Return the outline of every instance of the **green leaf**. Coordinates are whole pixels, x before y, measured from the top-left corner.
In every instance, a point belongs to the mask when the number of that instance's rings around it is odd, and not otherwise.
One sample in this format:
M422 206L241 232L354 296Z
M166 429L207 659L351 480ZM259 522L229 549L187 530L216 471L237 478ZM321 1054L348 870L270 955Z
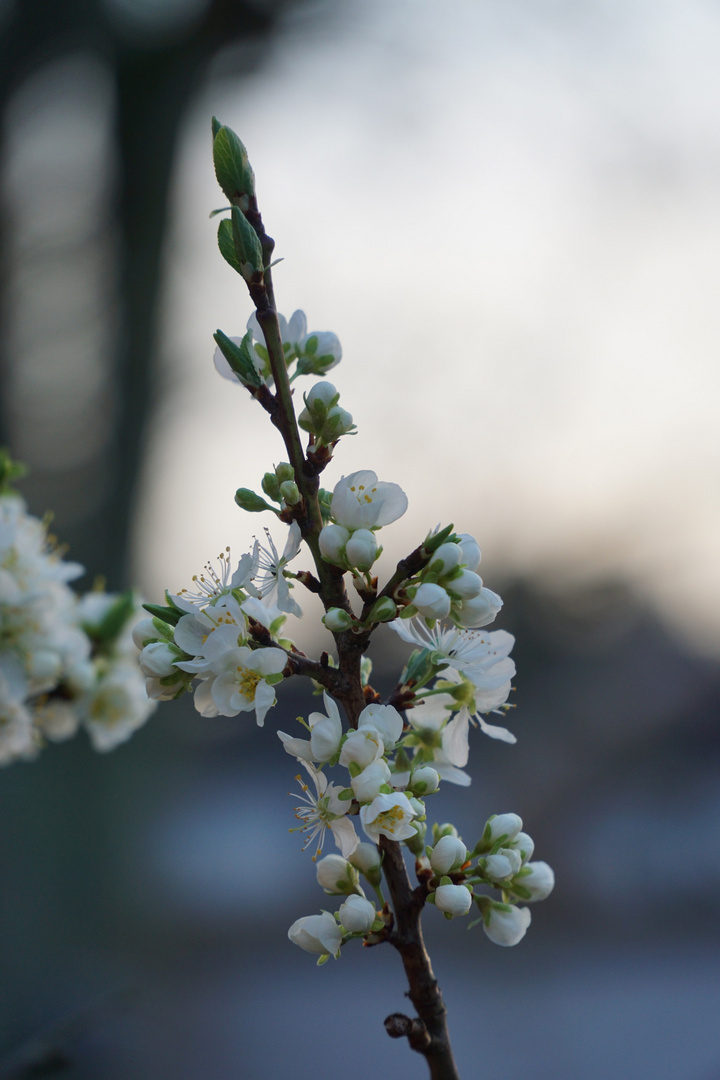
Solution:
M221 122L217 118L213 116L211 123L213 139L216 137L222 127Z
M262 380L255 367L250 351L252 339L252 332L247 332L239 345L224 334L221 330L217 330L213 337L232 370L239 377L243 384L253 389L259 388L262 384Z
M264 265L263 255L261 245L255 229L249 223L240 209L234 206L232 210L232 231L236 255L240 264L242 276L247 277L246 263L250 266L253 272L262 272Z
M224 219L219 223L218 232L218 246L221 254L226 261L236 272L242 276L242 271L240 263L237 257L234 243L232 223L229 219Z
M254 173L249 163L247 152L242 142L232 130L225 126L220 126L215 135L213 145L213 159L217 180L225 195L231 202L246 196L253 197L255 193Z

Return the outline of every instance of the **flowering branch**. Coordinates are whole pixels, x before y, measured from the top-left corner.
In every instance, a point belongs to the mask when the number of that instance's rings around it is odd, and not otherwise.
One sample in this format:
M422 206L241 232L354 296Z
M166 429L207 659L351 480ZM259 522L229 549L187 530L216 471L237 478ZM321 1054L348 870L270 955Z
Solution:
M298 918L288 930L289 939L325 963L358 938L366 945L390 944L400 953L417 1017L396 1013L385 1019L386 1030L425 1057L432 1080L457 1080L443 1001L422 937L421 913L432 906L446 919L463 918L475 907L487 938L508 947L523 939L531 919L529 904L549 896L555 878L545 862L531 862L534 844L516 813L490 815L470 849L452 824L428 824L428 807L443 781L468 786L469 727L510 744L516 736L487 716L505 714L515 672L510 633L489 629L503 602L479 577L480 549L474 538L450 525L430 531L381 586L375 569L382 553L379 533L405 514L409 503L402 488L365 469L339 478L330 492L319 485L341 439L356 432L351 414L339 404L340 392L326 377L343 356L335 333L308 330L303 311L287 319L276 309L271 273L274 244L262 224L247 152L233 131L213 120L213 157L217 179L229 203L218 229L219 252L244 283L254 306L243 337L216 331L216 371L260 403L281 435L287 458L263 474L260 491L239 487L234 500L247 513L269 512L288 532L281 552L268 529L233 568L229 547L178 593L166 592L164 605L145 604L147 615L132 630L147 693L145 707L191 692L202 717L252 715L261 727L275 703L278 684L296 675L311 680L324 706L301 720L301 736L277 731L285 751L299 764L296 827L313 850L317 879L327 896L344 897L337 910ZM22 718L21 697L46 691L44 681L19 680L17 664L32 673L47 662L41 646L34 652L19 633L13 663L0 656L0 761L24 755L14 732L33 723ZM370 683L369 643L380 624L387 624L412 650L390 699L384 704ZM297 596L307 590L320 596L335 652L306 656L285 633L287 615L302 616ZM121 620L104 605L85 631L105 654L113 650ZM296 415L294 383L307 375L317 379L302 396L303 407ZM74 693L75 676L67 671L55 685L62 694ZM410 887L403 847L414 857L418 886ZM0 517L0 548L19 520L16 510L8 528ZM311 569L289 569L304 549L311 557ZM340 853L322 854L329 835ZM40 558L32 573L42 578L45 565Z

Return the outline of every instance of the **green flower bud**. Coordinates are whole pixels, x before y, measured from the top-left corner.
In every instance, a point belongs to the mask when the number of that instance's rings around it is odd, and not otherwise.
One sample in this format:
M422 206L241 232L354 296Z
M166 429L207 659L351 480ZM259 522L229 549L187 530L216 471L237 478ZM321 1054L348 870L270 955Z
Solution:
M296 506L301 500L301 495L297 486L294 481L289 480L284 482L280 485L280 493L283 499L288 506Z
M343 609L339 608L331 608L325 615L322 620L326 627L333 632L340 632L350 629L353 625L353 620L349 614Z
M235 501L240 508L250 512L260 512L264 510L271 510L274 514L279 512L251 489L241 488L236 491L235 497Z
M280 488L276 474L273 472L267 472L264 476L261 485L264 492L267 496L277 502L281 502Z
M386 596L377 600L371 609L368 618L368 622L376 623L390 621L396 617L397 613L397 605L390 597Z

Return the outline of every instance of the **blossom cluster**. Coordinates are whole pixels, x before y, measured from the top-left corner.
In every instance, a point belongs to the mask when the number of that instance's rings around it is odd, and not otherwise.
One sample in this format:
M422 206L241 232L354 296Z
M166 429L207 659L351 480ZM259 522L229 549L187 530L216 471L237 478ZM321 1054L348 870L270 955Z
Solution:
M488 937L501 944L515 944L525 934L531 913L518 902L541 899L552 889L552 872L544 863L529 863L533 845L516 814L492 818L469 853L452 825L432 826L433 846L427 847L427 801L444 781L467 786L470 726L510 744L516 737L489 716L507 711L515 671L512 634L489 629L503 602L480 578L481 550L473 535L438 528L427 535L414 562L404 562L402 574L381 590L373 571L382 551L378 533L406 513L409 501L401 487L366 469L341 477L332 490L318 492L322 523L317 536L318 557L341 580L348 574L363 607L325 605L324 624L334 635L370 633L382 622L413 648L393 695L383 704L368 684L371 663L365 657L362 667L366 704L348 727L343 724L339 701L322 686L324 708L301 720L303 736L277 731L284 749L301 764L298 826L317 861L330 834L340 852L318 862L318 877L328 892L350 893L339 912L299 919L290 930L291 940L326 960L350 937L382 933L384 904L380 888L380 838L400 842L412 852L429 901L449 917L466 914L475 903ZM147 606L150 614L134 631L149 696L166 700L193 689L196 708L204 717L252 712L260 726L276 701L276 685L294 673L298 650L282 633L287 614L302 615L295 588L316 580L309 572L289 569L302 550L303 535L295 515L301 497L293 468L283 462L262 478L263 496L243 487L235 499L246 511L270 510L289 525L282 556L269 533L234 565L228 549L195 580L192 589L166 595L167 607ZM299 425L309 436L308 452L334 448L340 437L354 429L350 414L341 409L336 386L324 379L304 394ZM247 386L227 342L250 353L254 368L268 382L256 319L250 318L246 339L221 338L214 364L223 375ZM290 320L279 318L286 363L304 356L306 317L297 311ZM367 874L380 902L378 909L364 897L357 873ZM482 887L500 890L500 900L482 891ZM340 357L339 343L332 353L332 367ZM330 872L339 887L327 888Z
M59 741L72 737L83 726L96 750L107 751L125 740L153 713L155 706L146 696L137 663L137 650L132 638L132 627L142 611L133 594L113 595L97 589L79 597L68 585L85 571L79 564L65 560L48 535L46 523L30 515L22 499L13 492L0 493L0 765L35 757L48 740Z
M554 873L547 863L530 861L535 843L522 829L522 820L515 814L492 815L475 846L470 852L452 825L433 826L433 841L416 860L416 875L427 891L427 900L449 919L468 914L474 904L481 915L470 927L480 922L489 940L501 946L513 946L523 939L531 920L531 910L518 902L529 903L545 899L554 888ZM317 863L317 881L329 895L347 895L339 910L298 918L287 931L291 941L307 951L319 955L318 964L339 956L341 946L354 938L363 938L369 945L378 942L391 921L380 887L382 876L382 855L375 843L358 843L347 858L332 853ZM367 899L360 881L361 874L380 900L380 907ZM500 899L479 889L499 890Z

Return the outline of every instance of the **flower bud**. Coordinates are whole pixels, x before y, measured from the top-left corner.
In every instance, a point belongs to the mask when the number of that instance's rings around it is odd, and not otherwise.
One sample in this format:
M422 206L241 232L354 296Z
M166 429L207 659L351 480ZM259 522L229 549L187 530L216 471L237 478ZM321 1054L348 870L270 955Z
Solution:
M470 599L463 601L462 606L458 614L458 621L464 628L479 628L492 622L503 605L502 599L489 589L483 587L478 595Z
M342 436L352 431L355 427L351 413L338 405L336 405L329 410L319 433L322 441L327 444L335 442Z
M367 619L368 623L374 623L387 622L393 620L397 614L397 604L388 596L383 596L378 599L370 610Z
M369 570L378 556L378 544L373 532L367 529L357 529L350 536L345 545L345 555L350 565L360 570Z
M459 544L462 554L462 562L469 571L476 571L480 564L481 560L481 550L475 539L469 534L459 534L460 541Z
M511 813L494 815L489 818L485 825L481 839L475 847L475 851L479 854L489 851L498 840L502 840L505 846L509 846L522 828L522 820L518 815Z
M297 369L299 374L323 374L338 364L342 357L342 349L338 337L332 332L327 331L321 332L313 331L302 340L299 345L300 358Z
M478 897L478 904L482 912L484 930L489 939L496 944L507 947L516 945L525 935L531 920L531 913L529 908L519 908L513 905L505 904L494 901L487 897Z
M326 627L332 632L341 632L350 629L353 625L353 619L344 609L338 608L332 608L324 615L322 620Z
M278 502L281 500L279 484L275 472L266 472L261 482L261 486L264 493L272 500Z
M521 857L519 853L503 847L498 853L489 856L483 860L483 866L486 874L493 881L502 882L520 871L521 863Z
M359 880L358 871L345 859L341 856L336 854L329 854L319 861L316 866L316 875L318 883L328 894L349 894L359 891Z
M522 863L525 864L532 858L535 846L534 842L530 836L526 833L521 831L517 833L512 841L508 843L508 847L510 847L521 854Z
M388 766L384 759L379 758L368 765L357 775L351 779L351 786L355 797L360 804L370 803L379 795L382 787L391 785L391 774Z
M337 914L341 924L347 932L366 934L370 931L376 916L376 912L372 903L364 897L354 895L349 897L339 908Z
M374 728L367 727L350 731L343 744L340 754L339 764L347 768L352 763L357 764L362 770L382 756L384 752L384 746L380 735Z
M448 574L460 565L462 558L462 550L459 544L453 543L444 543L434 553L428 567L431 572L436 573L440 576L444 576Z
M449 614L451 607L451 601L446 591L439 585L432 583L423 583L417 589L412 599L412 603L421 615L427 618L439 619L444 618Z
M435 903L438 909L453 917L467 914L472 904L472 892L464 885L446 884L439 885L435 892Z
M157 641L159 635L152 617L147 617L140 620L133 626L132 635L133 641L136 647L141 650L145 645L151 641Z
M291 941L310 953L322 955L335 955L338 951L342 942L342 933L334 917L328 911L321 914L304 917L295 921L289 929L288 936Z
M330 381L322 381L315 384L307 393L303 395L306 407L312 414L316 414L324 416L331 407L337 404L340 395L335 386Z
M519 872L508 887L508 891L518 896L527 902L533 902L542 900L548 897L554 888L555 880L553 869L545 862L539 861L527 863Z
M409 787L416 795L423 796L436 792L438 790L440 779L439 775L435 769L429 766L425 766L415 770L412 775Z
M178 658L178 652L165 643L157 641L144 647L140 653L139 658L140 667L144 675L149 678L164 678L173 674L178 674L177 668L173 665Z
M301 500L301 496L297 485L293 480L289 480L282 483L279 487L280 494L287 506L296 506Z
M294 480L295 478L294 470L291 464L287 462L280 462L275 468L275 475L279 485L289 480Z
M329 524L322 528L319 535L319 544L321 555L326 561L339 566L345 566L345 547L350 537L349 530L338 524Z
M236 491L235 498L235 502L240 508L250 512L261 512L265 510L270 510L277 514L278 511L253 491L246 488L241 488Z
M353 853L349 857L350 863L359 870L374 884L379 883L380 877L381 855L376 845L366 842L360 842Z
M461 571L458 575L446 582L448 588L461 599L464 603L479 596L483 587L482 579L475 573L466 569Z
M429 857L432 868L436 875L441 876L447 874L463 865L467 857L467 849L465 845L457 836L445 835L438 840L431 852Z

